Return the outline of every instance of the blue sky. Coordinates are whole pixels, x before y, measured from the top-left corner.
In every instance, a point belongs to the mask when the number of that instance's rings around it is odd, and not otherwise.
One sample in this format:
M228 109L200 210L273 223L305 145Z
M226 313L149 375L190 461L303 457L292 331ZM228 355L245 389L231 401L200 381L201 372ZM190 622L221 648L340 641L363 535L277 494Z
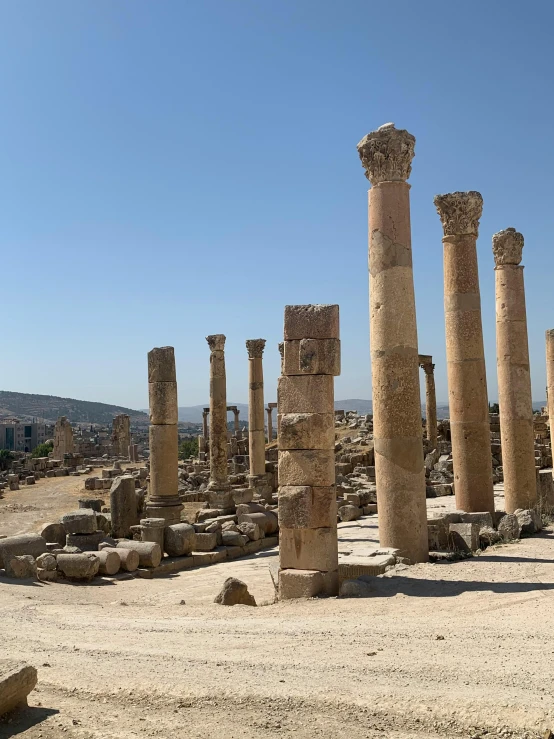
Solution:
M181 406L203 403L208 399L209 352L204 337L212 332L227 334L228 400L247 401L247 338L265 337L266 401L275 401L284 304L340 303L343 373L336 381L336 398L370 397L367 253L367 187L355 145L369 131L390 120L416 135L416 151L411 180L412 238L420 352L435 356L438 399L447 399L444 330L441 226L432 201L434 193L476 188L485 198L478 247L489 395L496 399L494 277L491 235L511 225L525 234L524 258L534 399L545 398L544 330L554 326L553 293L554 49L551 38L554 4L546 1L483 0L448 3L435 1L225 0L0 0L0 243L4 258L2 289L5 322L0 389L70 396L143 408L147 402L146 353L152 346L175 345Z

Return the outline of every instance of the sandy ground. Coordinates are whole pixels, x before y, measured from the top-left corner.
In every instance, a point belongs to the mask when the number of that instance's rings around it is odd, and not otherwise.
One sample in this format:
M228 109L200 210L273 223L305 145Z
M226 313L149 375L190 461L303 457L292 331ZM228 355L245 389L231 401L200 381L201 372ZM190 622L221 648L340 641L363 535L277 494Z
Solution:
M31 739L127 739L133 737L191 738L224 737L394 737L506 736L535 737L554 726L553 680L554 676L554 566L552 530L539 536L489 550L476 558L453 563L417 565L392 577L376 578L374 594L366 599L335 599L274 603L269 565L276 560L276 550L263 551L252 557L154 580L102 580L90 585L0 583L0 654L25 660L39 668L39 685L30 697L30 708L0 727L0 738L19 736ZM232 574L247 582L261 607L221 607L212 602L224 579ZM376 546L376 517L340 526L341 552ZM453 507L453 499L428 500L429 508Z

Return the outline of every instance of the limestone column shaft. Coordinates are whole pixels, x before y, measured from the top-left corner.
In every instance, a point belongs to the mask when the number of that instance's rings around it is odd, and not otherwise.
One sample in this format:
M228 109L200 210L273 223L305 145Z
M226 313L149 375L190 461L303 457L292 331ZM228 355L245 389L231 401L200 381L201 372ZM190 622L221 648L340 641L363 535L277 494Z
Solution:
M554 329L550 329L545 332L546 346L546 372L547 386L546 390L547 394L547 407L549 420L551 448L554 448Z
M267 417L267 433L268 443L271 443L273 439L273 435L272 414L272 408L268 407L267 409L266 407Z
M228 477L227 451L228 443L227 419L226 383L225 360L224 356L225 336L221 334L206 336L210 351L210 414L209 437L210 477L208 491L221 492L227 492L230 488Z
M406 181L410 174L415 142L415 138L405 130L397 130L392 123L366 135L358 145L358 151L367 177L372 185L369 196L370 339L372 368L374 444L380 539L380 545L399 549L402 555L414 562L423 562L428 560L428 539L421 420L418 350L411 245L409 186Z
M178 415L176 372L173 347L155 348L148 353L148 369L150 420L149 434L150 456L150 484L146 510L148 517L165 519L168 525L179 522L182 508L178 495L178 433L177 429Z
M208 439L209 433L208 426L209 408L204 408L203 411L203 435L205 439Z
M436 450L438 438L437 423L436 395L434 373L435 366L432 362L432 357L429 355L419 355L420 366L424 371L425 375L426 395L426 436L432 447Z
M434 200L443 225L446 346L450 420L456 502L457 508L469 512L494 511L489 412L483 341L476 242L483 201L479 192L471 191L437 195Z
M245 341L249 359L249 406L248 411L250 476L256 476L265 475L265 448L264 413L263 354L265 343L265 339L254 339Z
M493 235L493 252L495 260L497 366L505 505L506 512L512 513L519 508L526 509L536 507L537 499L532 400L523 268L520 264L524 241L523 236L512 227Z

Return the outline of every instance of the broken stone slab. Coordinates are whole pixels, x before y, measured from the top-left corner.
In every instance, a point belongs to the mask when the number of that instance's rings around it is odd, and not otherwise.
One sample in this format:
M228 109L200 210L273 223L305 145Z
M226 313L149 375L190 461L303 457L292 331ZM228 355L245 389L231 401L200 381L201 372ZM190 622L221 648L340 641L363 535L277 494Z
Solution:
M37 670L33 667L19 660L12 660L2 659L0 662L0 716L17 709L27 707L27 695L35 688L37 681Z
M501 542L503 539L501 534L495 529L491 527L485 526L480 529L479 534L480 546L489 546Z
M196 536L195 551L209 551L213 550L217 546L217 542L218 534L214 532L209 533L206 532L202 533L196 533L195 538Z
M501 535L504 541L511 541L519 539L521 535L521 526L516 515L512 514L505 514L500 520L497 527L498 531Z
M91 553L70 554L66 553L57 555L57 567L64 577L70 580L81 580L88 581L92 580L99 570L100 562L96 554Z
M538 532L542 529L542 521L539 515L536 511L529 509L519 509L513 512L518 520L521 530L521 535L531 535Z
M66 514L60 518L67 534L92 534L97 530L96 515L94 511L90 509L84 508Z
M137 498L135 490L135 479L130 475L124 475L116 477L110 488L110 505L111 515L112 535L116 538L129 536L131 527L139 524L139 516L137 508Z
M321 571L288 569L286 570L280 570L278 574L278 595L281 600L315 597L322 592L324 585L323 573Z
M5 567L5 563L6 557L10 557L24 555L28 554L36 558L47 551L46 540L38 534L24 534L20 535L7 537L0 540L0 567Z
M92 509L97 513L101 513L102 508L105 504L104 500L93 498L82 498L78 500L79 509Z
M189 555L192 551L196 549L197 535L192 525L184 523L170 525L164 529L164 547L165 551L168 555L173 557L178 556Z
M36 558L36 563L37 567L46 570L55 571L57 567L56 558L53 554L49 553L45 553Z
M257 511L246 513L242 513L238 515L238 524L248 522L258 524L266 536L277 532L279 525L277 516L271 511Z
M487 511L488 512L478 512L462 513L460 517L462 523L474 523L479 524L480 528L485 527L493 527L494 523L493 518L491 513Z
M5 558L5 573L7 577L18 579L35 579L37 575L37 568L35 558L30 555L20 555L18 556L9 556Z
M346 560L339 563L338 568L339 587L344 580L355 580L361 576L377 576L385 573L388 567L396 565L396 558L394 555L385 554L368 557L350 556Z
M229 577L225 581L219 594L215 597L214 602L218 604L231 606L238 605L256 606L256 602L254 598L248 591L248 586L243 582L233 577Z
M262 538L264 534L259 525L250 521L246 521L238 525L238 530L251 541L256 541Z
M162 553L159 544L155 542L141 542L126 540L120 540L117 544L117 549L131 549L137 552L139 556L139 567L158 567L161 561Z
M90 551L98 551L100 542L105 538L104 532L100 530L90 534L67 534L66 541L66 546L76 547L83 552Z
M479 548L479 535L480 527L479 523L451 523L449 526L449 540L450 548L456 551L467 552L477 551Z
M244 547L248 540L248 538L244 536L238 531L228 530L224 530L221 535L222 537L222 545L230 547Z

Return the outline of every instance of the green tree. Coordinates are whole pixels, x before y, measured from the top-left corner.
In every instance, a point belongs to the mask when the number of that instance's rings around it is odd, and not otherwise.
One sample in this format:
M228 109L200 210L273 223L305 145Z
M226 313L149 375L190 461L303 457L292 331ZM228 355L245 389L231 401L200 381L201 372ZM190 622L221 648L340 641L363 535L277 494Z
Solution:
M9 450L1 449L0 452L0 470L4 471L8 469L10 465L14 458L13 454Z
M52 452L53 448L53 444L42 443L36 447L33 451L31 455L33 458L46 457Z
M494 404L489 404L489 413L498 414L499 412L499 404L497 403L492 403Z
M179 459L184 460L190 457L196 457L198 454L198 440L196 436L195 438L189 439L182 441L179 447Z

